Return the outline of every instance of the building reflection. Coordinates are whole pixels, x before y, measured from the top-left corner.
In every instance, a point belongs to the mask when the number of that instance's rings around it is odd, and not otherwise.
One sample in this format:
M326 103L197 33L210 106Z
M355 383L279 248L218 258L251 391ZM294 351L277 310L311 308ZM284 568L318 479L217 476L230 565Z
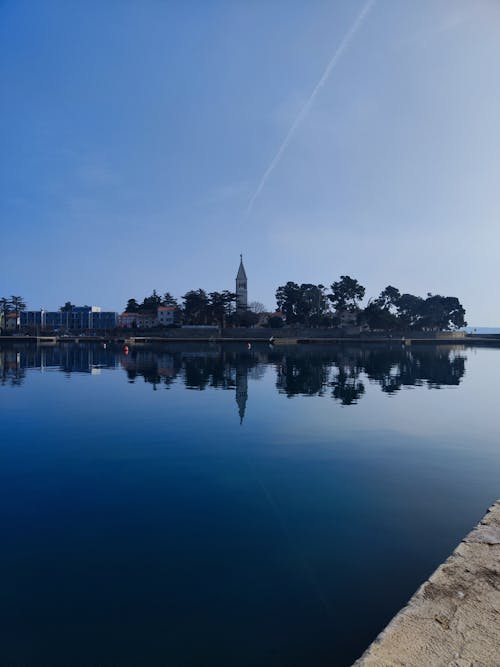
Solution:
M0 384L14 386L21 385L25 376L25 367L21 361L21 352L14 349L0 349Z
M118 368L118 360L115 352L95 345L77 345L71 344L47 347L30 345L13 344L0 346L0 384L20 385L26 379L26 370L37 370L41 372L59 371L69 376L73 373L86 373L96 375L104 368Z
M189 390L202 391L209 389L234 391L239 422L243 424L249 398L249 379L258 382L269 369L274 369L276 390L290 398L297 396L327 396L344 406L354 405L363 397L369 384L376 385L385 393L393 394L404 388L423 386L433 389L460 384L465 372L466 355L464 346L447 346L417 345L410 347L383 345L357 346L341 345L335 346L319 345L280 347L255 346L251 351L239 344L216 345L207 343L182 345L170 344L133 348L127 355L121 346L95 344L66 344L48 347L20 344L0 347L0 385L20 386L27 379L27 370L34 369L43 372L54 370L70 376L74 373L98 374L103 369L123 369L129 382L134 383L141 379L155 390L171 388L175 384L180 384Z

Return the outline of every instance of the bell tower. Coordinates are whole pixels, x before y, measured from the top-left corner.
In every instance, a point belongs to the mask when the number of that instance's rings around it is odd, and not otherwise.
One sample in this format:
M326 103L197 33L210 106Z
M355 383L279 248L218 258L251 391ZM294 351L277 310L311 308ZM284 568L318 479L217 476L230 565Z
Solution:
M237 311L243 311L247 310L248 305L247 282L247 277L243 263L242 259L242 255L240 253L240 263L236 278L236 305Z

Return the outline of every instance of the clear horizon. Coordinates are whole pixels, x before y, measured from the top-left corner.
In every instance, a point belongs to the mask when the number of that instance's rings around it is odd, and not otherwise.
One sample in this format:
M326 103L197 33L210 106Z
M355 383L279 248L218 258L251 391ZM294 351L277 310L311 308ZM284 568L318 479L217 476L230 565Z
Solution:
M500 240L500 136L496 128L500 114L500 5L492 0L437 0L405 5L389 0L370 2L250 3L115 3L7 0L0 6L0 69L5 91L0 139L2 150L0 201L4 251L0 268L0 296L23 295L30 309L57 309L67 301L121 311L130 297L141 299L154 289L180 296L190 289L233 290L241 251L248 276L249 301L261 301L272 311L276 287L288 281L329 284L348 273L366 287L366 301L390 284L424 298L428 292L459 297L470 327L500 327L498 264Z

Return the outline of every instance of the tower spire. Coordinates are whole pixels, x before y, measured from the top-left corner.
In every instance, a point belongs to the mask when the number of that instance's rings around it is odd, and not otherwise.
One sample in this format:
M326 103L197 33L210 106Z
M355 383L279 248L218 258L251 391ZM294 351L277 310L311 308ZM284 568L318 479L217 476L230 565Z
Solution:
M242 258L242 253L240 253L240 262L236 278L236 303L237 311L243 311L247 310L248 301L247 288L247 277Z

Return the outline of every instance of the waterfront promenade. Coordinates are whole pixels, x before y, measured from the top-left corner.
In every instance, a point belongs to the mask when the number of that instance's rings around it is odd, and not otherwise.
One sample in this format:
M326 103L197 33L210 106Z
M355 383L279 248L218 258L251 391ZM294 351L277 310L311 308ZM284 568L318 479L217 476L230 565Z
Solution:
M354 663L355 667L431 667L495 667L500 665L500 499L489 510L477 526L468 534L451 555L418 590L405 607L400 611L359 660Z

